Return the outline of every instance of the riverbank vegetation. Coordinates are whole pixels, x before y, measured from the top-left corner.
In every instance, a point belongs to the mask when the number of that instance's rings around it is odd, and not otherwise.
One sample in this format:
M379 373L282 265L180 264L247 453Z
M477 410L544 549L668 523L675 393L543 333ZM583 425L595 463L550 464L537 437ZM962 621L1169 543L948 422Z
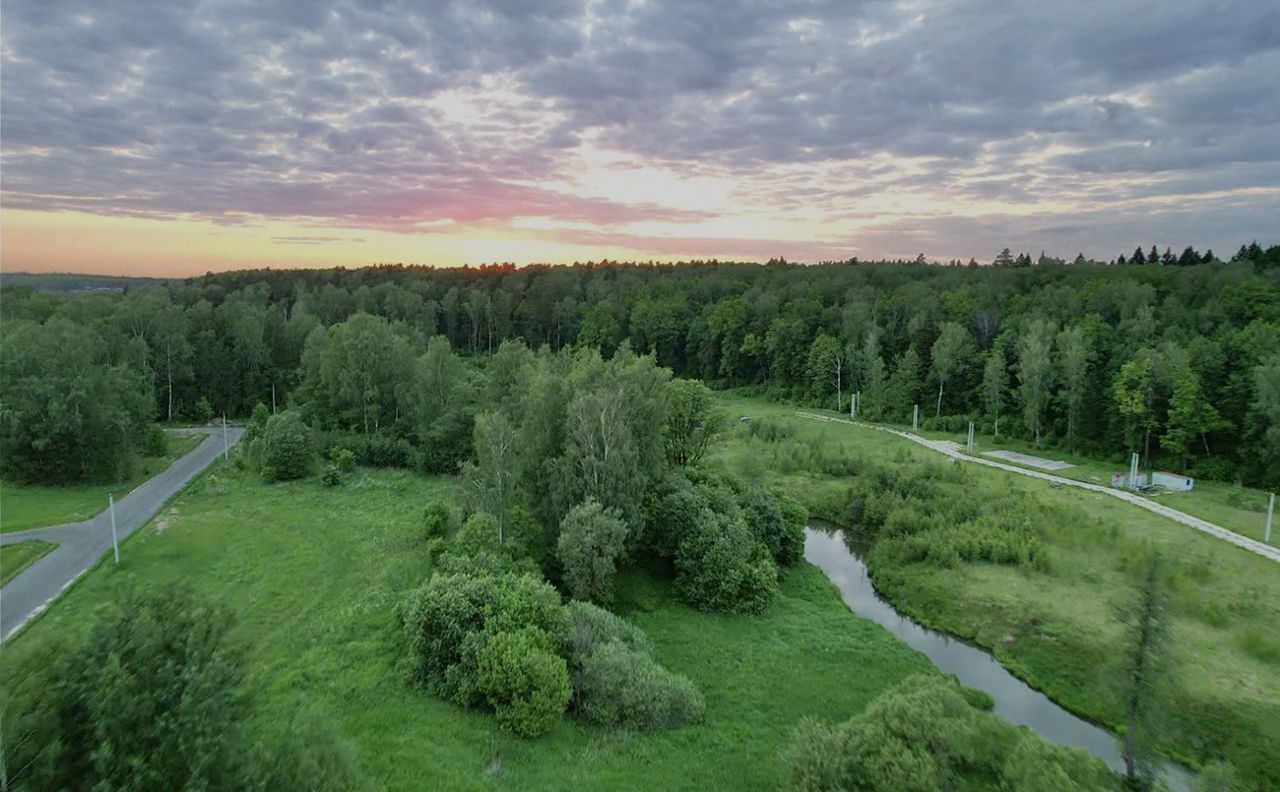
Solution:
M1152 739L1160 749L1195 765L1228 758L1255 788L1274 787L1280 717L1280 655L1271 636L1280 635L1280 585L1272 562L1157 516L1107 498L977 466L953 464L935 453L888 434L847 424L805 420L783 406L756 398L724 397L720 401L731 416L751 416L713 456L713 461L748 476L758 476L801 500L814 514L850 526L874 544L867 560L881 594L920 622L973 640L994 652L1006 666L1066 706L1123 732L1128 718L1122 703L1125 631L1116 610L1132 603L1152 551L1166 559L1160 581L1168 600L1167 685Z
M779 755L803 717L842 723L908 675L937 672L886 632L853 616L827 581L801 558L806 509L757 478L739 476L720 466L689 464L701 427L721 425L709 394L668 399L666 388L698 389L623 347L607 360L592 350L537 354L510 344L494 357L505 365L479 369L439 346L425 369L440 410L423 430L469 424L464 451L436 447L430 459L464 458L461 475L439 476L342 464L336 483L317 473L320 459L343 460L380 449L370 389L330 391L323 366L311 385L333 396L251 423L234 459L197 479L157 523L134 534L123 549L124 564L99 567L5 649L5 673L11 689L30 692L47 687L33 669L62 669L56 659L102 641L102 624L121 624L113 603L179 579L235 616L217 633L246 658L244 687L254 705L209 744L231 745L244 730L269 745L291 730L297 712L314 713L324 732L351 749L351 783L373 788L416 788L426 777L442 788L476 788L493 778L517 788L634 788L637 778L664 788L775 788L785 773ZM40 768L59 727L30 697L9 707L19 767ZM501 412L475 409L492 387ZM123 695L110 679L94 678L109 696ZM974 789L1000 777L977 773Z

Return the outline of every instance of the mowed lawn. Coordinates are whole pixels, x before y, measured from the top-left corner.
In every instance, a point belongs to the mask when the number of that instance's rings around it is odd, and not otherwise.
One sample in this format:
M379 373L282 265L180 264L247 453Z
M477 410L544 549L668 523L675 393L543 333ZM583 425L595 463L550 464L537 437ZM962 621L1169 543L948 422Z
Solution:
M951 569L921 563L893 569L871 567L882 593L921 622L970 638L993 651L1007 666L1069 708L1117 727L1124 722L1111 681L1120 634L1114 608L1132 595L1137 560L1157 548L1168 561L1165 583L1172 610L1171 628L1177 697L1165 748L1189 762L1223 753L1254 770L1280 767L1280 564L1119 500L976 465L967 465L965 486L998 497L1024 498L1028 516L1050 547L1053 563L1048 573L991 564L961 564ZM948 464L941 455L885 432L794 417L795 408L726 393L717 397L738 426L713 455L714 462L747 474L759 473L811 505L839 497L849 482L811 470L804 457L814 449L839 457L852 456L888 465L928 462ZM771 444L750 436L740 417L787 423L793 433L788 440Z
M879 627L852 616L820 571L804 563L787 577L780 601L763 617L706 615L674 602L668 584L634 571L621 580L619 609L647 631L663 664L694 679L707 698L707 717L702 724L654 734L613 733L567 719L542 738L526 742L501 730L490 715L462 710L403 684L398 665L405 650L396 610L403 597L431 572L418 528L422 507L430 498L456 496L457 481L394 471L356 471L339 488L327 489L314 480L266 486L254 475L218 463L123 545L121 565L101 564L4 648L0 681L6 683L55 652L83 640L98 613L107 611L132 587L181 582L236 611L233 641L248 653L249 688L256 702L255 726L263 735L278 731L298 707L325 714L355 747L367 789L777 789L781 779L777 755L795 723L805 715L843 721L904 676L933 666ZM494 780L483 775L497 753L502 770Z
M0 546L0 585L4 585L15 576L55 548L55 544L39 540L31 540Z
M0 482L0 532L8 532L72 522L88 519L108 508L108 494L114 492L119 498L166 468L174 461L192 450L204 439L204 435L179 435L166 433L167 449L163 456L147 457L142 460L137 474L127 481L113 484L96 484L64 487L23 484L6 481Z

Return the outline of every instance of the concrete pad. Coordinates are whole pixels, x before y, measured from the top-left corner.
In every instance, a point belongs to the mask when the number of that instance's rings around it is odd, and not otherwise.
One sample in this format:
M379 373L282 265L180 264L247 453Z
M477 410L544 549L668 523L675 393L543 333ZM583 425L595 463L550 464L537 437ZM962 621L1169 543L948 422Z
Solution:
M1012 451L1000 450L996 451L982 452L983 455L1023 465L1046 470L1060 470L1073 467L1070 463L1028 455Z

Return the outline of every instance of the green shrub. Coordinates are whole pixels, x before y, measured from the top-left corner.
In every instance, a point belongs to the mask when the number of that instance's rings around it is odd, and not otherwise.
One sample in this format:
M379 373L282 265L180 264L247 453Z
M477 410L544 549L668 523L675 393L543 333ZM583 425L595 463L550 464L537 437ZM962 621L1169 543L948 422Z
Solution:
M332 463L326 463L321 473L321 481L324 486L329 487L334 487L341 483L341 474L337 466Z
M787 568L803 557L804 537L804 527L807 521L807 511L798 502L785 497L785 510L783 498L758 485L750 489L743 500L743 513L757 539L767 547L776 562Z
M570 685L566 662L550 648L544 636L537 628L529 628L486 635L479 641L475 687L493 709L500 724L521 736L536 737L549 730L565 710L570 699Z
M568 604L573 626L573 658L583 658L592 654L596 648L610 642L618 642L634 650L651 654L651 644L642 630L621 617L593 604L574 600Z
M312 433L299 414L286 410L268 419L261 440L261 460L264 478L270 481L295 479L305 477L310 471L315 455ZM272 476L268 477L266 471L268 467L272 469Z
M159 425L151 424L146 431L143 442L143 456L158 457L163 456L167 453L168 447L168 440L167 435Z
M356 455L350 448L336 447L332 450L331 457L332 461L341 473L349 473L355 470L356 464Z
M413 684L426 687L438 695L448 698L450 693L445 682L448 669L462 661L462 644L469 634L484 630L486 609L496 598L496 586L493 579L459 574L437 574L432 576L423 587L411 592L402 610L401 618L409 640L409 653L406 665L408 679Z
M265 404L259 402L254 408L248 421L242 439L246 444L251 443L261 437L271 416L269 411Z
M1094 792L1118 789L1113 776L1084 750L1052 745L1031 734L1023 737L1009 756L1002 769L1004 788L1013 792L1031 792L1035 790L1053 790L1057 792Z
M427 538L442 538L446 536L452 519L452 514L448 505L441 500L433 500L424 508L423 517L423 524L424 532Z
M575 694L578 711L588 720L607 726L649 731L701 720L705 711L703 696L688 679L665 669L647 654L629 647L623 641L611 640L598 647L582 661L576 677Z
M784 755L792 788L811 790L863 789L890 792L926 792L952 786L952 775L958 764L978 765L975 724L981 716L964 699L953 685L939 678L916 675L880 695L862 714L833 729L809 722L797 729Z
M495 516L487 512L475 511L467 518L454 540L454 547L457 552L467 555L477 555L483 553L497 554L503 552L503 548L499 541L499 524Z
M688 479L679 473L671 473L662 479L649 495L644 506L645 530L643 544L660 558L673 558L681 540L692 528L704 506L702 500Z
M405 661L406 676L411 684L424 687L437 695L464 705L476 705L479 691L476 682L481 633L494 634L532 628L544 634L545 645L561 657L570 656L573 622L552 585L529 574L512 574L499 569L480 574L456 572L434 574L423 587L411 592L402 610L401 619L409 640L409 654Z
M21 770L29 789L186 789L239 790L242 773L254 772L240 752L239 727L248 713L246 698L238 691L243 675L241 656L227 645L226 636L231 626L230 611L196 600L183 588L128 594L120 610L101 619L83 645L60 655L34 701L24 703L27 725L43 720L39 744L5 734L8 768Z
M677 572L675 590L682 600L700 610L725 612L762 613L771 605L777 592L777 568L768 550L758 542L739 517L704 510L688 536L681 541L675 561Z
M617 509L606 509L592 498L570 509L561 523L557 549L564 582L571 596L579 600L608 602L612 597L616 565L623 552L627 535L626 525Z
M212 420L214 414L214 410L207 397L201 396L198 400L190 404L185 413L186 417L195 424L205 424Z

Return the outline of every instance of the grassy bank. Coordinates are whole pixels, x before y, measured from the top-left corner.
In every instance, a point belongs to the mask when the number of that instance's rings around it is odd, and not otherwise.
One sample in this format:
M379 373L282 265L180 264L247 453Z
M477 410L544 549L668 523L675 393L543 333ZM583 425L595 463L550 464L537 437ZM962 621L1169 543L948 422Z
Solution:
M11 579L55 548L55 544L39 540L30 540L0 547L0 585L4 585Z
M1157 494L1137 494L1208 521L1227 529L1256 540L1263 541L1268 493L1235 483L1198 479L1190 492L1161 492ZM1127 472L1127 463L1094 459L1055 449L1038 450L1031 443L1014 438L979 435L975 438L978 453L1001 450L1013 451L1068 463L1072 467L1048 472L1064 477L1101 485L1109 484L1112 474ZM963 446L966 438L963 433L923 430L919 433L929 439L953 441ZM1273 529L1273 543L1280 543L1280 533ZM1018 462L1002 459L1003 463L1022 466ZM1028 466L1032 471L1040 469ZM910 429L909 425L898 428Z
M163 456L147 457L142 460L136 475L125 482L61 487L0 482L0 532L8 532L78 521L87 519L106 509L108 493L114 492L119 496L130 491L169 466L174 461L189 452L204 439L204 435L166 434L167 449Z
M843 721L904 676L931 668L927 661L880 628L853 616L819 570L803 563L786 578L779 602L763 617L707 615L673 601L668 584L634 572L619 581L620 610L647 631L664 666L690 677L707 697L707 716L702 724L644 736L610 732L566 720L538 741L522 741L499 729L492 716L459 708L404 685L397 665L405 649L396 611L405 591L420 584L431 568L418 529L422 505L431 498L455 496L456 481L391 471L358 471L333 490L310 481L265 486L257 476L218 465L198 479L123 547L121 566L100 564L4 649L0 681L7 683L57 650L84 639L98 613L112 606L127 588L181 581L234 609L238 618L232 639L249 653L249 690L257 702L254 727L265 735L281 729L298 706L320 710L354 746L369 789L636 789L773 789L781 782L777 753L802 715ZM484 771L499 751L503 770L495 780L485 780Z
M732 417L753 416L752 423L777 426L767 430L738 422L731 440L716 452L715 461L741 473L768 477L823 516L840 520L862 469L894 471L900 480L922 482L920 499L905 501L944 513L950 502L987 502L1016 511L1046 557L1036 564L907 562L890 554L873 552L869 561L879 589L901 609L925 624L967 637L993 650L1007 666L1069 708L1117 728L1123 720L1117 704L1115 657L1121 633L1113 609L1132 594L1136 561L1157 548L1171 561L1165 584L1171 596L1175 676L1162 744L1168 752L1195 764L1226 755L1263 789L1280 785L1280 584L1280 566L1194 530L1109 497L1068 488L1054 489L1043 482L975 465L954 469L935 453L887 433L792 417L793 409L754 399L726 395L721 400Z

